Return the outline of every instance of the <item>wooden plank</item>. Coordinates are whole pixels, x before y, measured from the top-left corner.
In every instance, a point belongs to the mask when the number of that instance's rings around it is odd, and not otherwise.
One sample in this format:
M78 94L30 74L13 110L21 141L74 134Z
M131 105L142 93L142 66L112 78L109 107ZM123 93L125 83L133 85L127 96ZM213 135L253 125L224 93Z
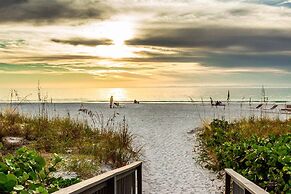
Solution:
M238 184L235 183L237 182L233 182L233 189L232 187L233 191L233 194L245 194L245 190L242 186L241 188Z
M133 182L132 188L132 192L130 193L135 194L136 194L136 172L134 172L132 178L132 184Z
M230 185L231 187L230 181L231 183L231 178L229 174L226 173L225 176L225 194L231 194Z
M115 181L114 177L112 178L107 181L108 183L108 185L105 191L104 192L106 191L107 194L115 194L115 187L116 189L115 185Z
M113 194L117 194L117 182L116 177L113 177L113 182L114 186L113 187L113 192L114 190Z
M247 189L251 194L269 194L265 190L255 184L238 173L231 169L225 169L226 174L228 174L233 180L234 181L243 188Z
M142 165L141 165L137 167L137 194L142 194Z
M125 177L126 177L131 174L135 172L136 169L132 169L134 170L129 170L128 172L121 174L117 176L116 175L117 180L119 180Z
M114 184L115 188L114 189L114 193L116 193L116 182L115 177L122 174L132 170L137 169L142 166L142 162L138 161L123 167L107 172L89 179L73 185L55 192L52 194L79 194L87 190L109 180L110 179L114 178Z

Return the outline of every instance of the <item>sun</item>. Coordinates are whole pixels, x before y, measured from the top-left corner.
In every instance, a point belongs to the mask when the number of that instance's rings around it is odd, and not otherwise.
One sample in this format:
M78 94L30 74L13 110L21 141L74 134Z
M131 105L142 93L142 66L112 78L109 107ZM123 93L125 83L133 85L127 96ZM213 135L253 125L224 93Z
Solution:
M127 46L128 45L109 45L103 46L105 45L100 45L95 48L94 53L95 55L110 58L114 58L112 59L119 58L129 58L134 56L134 53L135 49Z
M84 28L82 32L83 36L90 38L110 39L112 41L112 45L97 45L92 53L97 56L112 58L124 58L133 57L136 50L136 48L130 47L129 46L125 44L125 41L130 39L134 37L134 27L135 25L133 21L129 20L124 20L120 21L107 21L102 23L92 24L89 25Z
M101 27L104 34L104 37L112 40L114 45L124 45L124 42L129 39L133 37L134 33L134 26L133 22L129 21L115 21L113 22L108 22L104 23L102 27Z

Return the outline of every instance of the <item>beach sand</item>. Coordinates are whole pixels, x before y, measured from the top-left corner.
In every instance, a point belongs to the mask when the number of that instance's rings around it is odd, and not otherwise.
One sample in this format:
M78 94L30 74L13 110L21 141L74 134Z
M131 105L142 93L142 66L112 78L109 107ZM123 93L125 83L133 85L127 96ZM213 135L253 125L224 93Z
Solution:
M143 174L143 190L145 194L180 194L178 193L188 194L192 193L199 194L219 193L223 184L223 180L218 180L216 174L200 166L197 161L199 155L193 151L194 147L198 145L194 135L186 133L202 125L202 120L209 120L224 117L227 119L239 117L254 113L258 114L258 111L250 111L247 105L240 106L239 104L233 105L225 109L222 107L212 107L208 105L194 105L190 103L158 103L136 104L122 104L123 108L109 109L108 103L95 103L82 105L86 108L97 111L107 117L115 113L119 113L116 119L122 121L124 115L128 122L130 130L135 135L135 143L137 147L142 146ZM73 104L62 104L48 105L49 116L64 116L69 115L74 118L83 118L83 114L77 113L81 105L77 103ZM20 106L19 110L25 113L35 114L38 110L38 105L34 104L25 104ZM2 104L0 108L6 106Z

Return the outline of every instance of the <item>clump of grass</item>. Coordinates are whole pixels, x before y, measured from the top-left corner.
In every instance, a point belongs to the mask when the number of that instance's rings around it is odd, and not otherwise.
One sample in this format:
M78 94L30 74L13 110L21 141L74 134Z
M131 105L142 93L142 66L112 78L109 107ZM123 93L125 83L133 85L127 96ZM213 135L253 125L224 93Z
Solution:
M96 174L93 172L86 172L85 168L89 168L86 163L87 159L98 165L99 164L108 164L114 168L121 167L139 158L139 150L134 149L132 145L134 137L128 130L128 126L125 119L120 123L115 121L115 114L106 121L102 115L86 109L80 109L79 111L87 115L89 119L81 121L79 120L75 120L69 117L56 117L50 118L41 114L31 117L20 114L14 109L8 109L0 114L0 138L10 136L22 137L27 141L27 146L43 153L55 153L72 156L71 160L76 161L79 156L79 160L82 164L75 168L76 171L79 171L82 178L87 178ZM74 170L73 165L69 169ZM92 171L97 169L95 168L91 168Z
M82 179L87 179L95 176L101 173L102 171L101 166L102 165L98 163L94 157L86 155L65 155L63 161L61 168L63 171L76 172L77 172L80 177L82 177Z
M223 120L214 119L211 123L207 124L202 127L199 135L199 139L202 145L201 160L207 163L206 167L216 170L220 170L226 168L232 168L244 176L262 187L272 193L285 193L291 189L290 179L291 181L291 167L291 120L286 120L284 121L265 118L255 119L257 118L251 118L247 119L242 119L229 123Z

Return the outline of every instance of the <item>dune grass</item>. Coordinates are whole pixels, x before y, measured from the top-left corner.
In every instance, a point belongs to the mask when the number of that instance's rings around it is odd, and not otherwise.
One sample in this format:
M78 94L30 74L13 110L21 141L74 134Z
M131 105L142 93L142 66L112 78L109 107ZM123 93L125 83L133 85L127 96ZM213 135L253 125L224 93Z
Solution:
M249 118L247 119L241 119L230 123L226 121L215 119L210 123L203 125L199 134L199 139L202 144L201 159L205 164L206 167L215 170L221 170L225 168L232 168L250 180L254 182L271 193L291 193L291 124L291 120L287 120L283 121L278 119L262 118Z
M65 157L68 162L65 166L69 170L77 172L80 177L84 179L100 173L100 165L106 164L113 168L121 167L139 158L139 150L133 148L133 135L129 132L127 123L125 119L119 123L115 121L115 114L106 121L101 114L83 108L78 111L87 116L88 120L75 120L69 117L57 117L49 118L47 114L43 114L45 111L36 116L28 116L20 114L14 109L8 109L0 113L0 138L9 136L22 137L26 140L25 145L30 148L34 149L45 155L49 155L52 153L58 153ZM12 151L4 147L2 150L2 154Z

